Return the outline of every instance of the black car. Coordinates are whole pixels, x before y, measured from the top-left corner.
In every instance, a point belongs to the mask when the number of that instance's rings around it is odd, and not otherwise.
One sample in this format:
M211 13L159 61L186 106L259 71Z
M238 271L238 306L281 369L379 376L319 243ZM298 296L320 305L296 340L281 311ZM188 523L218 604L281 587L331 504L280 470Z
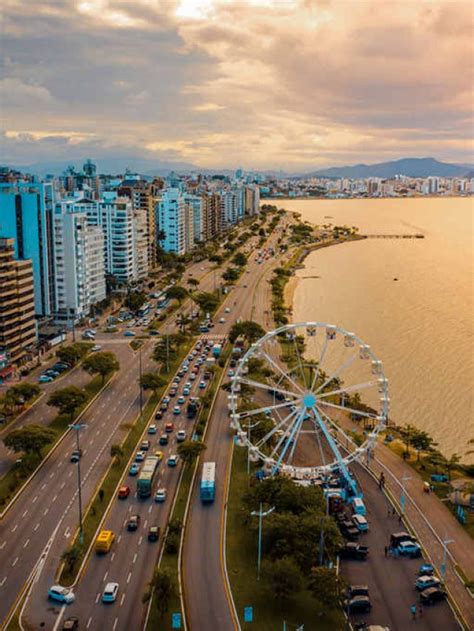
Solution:
M445 599L446 595L445 591L438 587L431 587L424 590L420 593L420 602L424 605L432 605Z
M368 546L364 546L360 544L353 542L347 542L341 549L339 552L340 557L344 559L361 560L366 560L369 552Z
M130 531L135 531L138 529L140 522L140 515L136 514L131 516L127 523L127 530Z
M159 443L159 444L163 446L163 445L167 445L169 441L168 436L167 434L163 434L160 436Z
M370 612L372 607L370 599L368 596L360 595L361 596L356 596L345 601L345 607L348 613L365 613Z
M350 585L348 588L348 598L351 599L357 596L365 596L369 597L369 589L367 585Z
M78 449L80 450L74 450L71 455L70 462L75 463L79 462L80 459L82 455L82 449Z
M416 538L406 532L402 531L403 532L392 533L390 537L390 547L394 548L398 547L399 544L403 542L416 542Z
M158 541L160 534L161 530L159 526L155 525L151 525L149 529L148 536L148 541L153 542L154 542Z
M346 539L353 541L358 540L360 533L358 529L354 525L352 521L347 520L338 524L342 535Z
M156 420L161 420L163 416L163 412L160 410L156 412L155 417Z

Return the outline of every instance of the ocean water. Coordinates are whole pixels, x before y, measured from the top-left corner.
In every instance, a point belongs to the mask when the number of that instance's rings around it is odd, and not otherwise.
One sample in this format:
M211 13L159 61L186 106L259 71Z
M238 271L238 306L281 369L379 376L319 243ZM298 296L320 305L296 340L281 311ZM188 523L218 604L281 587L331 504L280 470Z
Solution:
M457 451L467 463L474 461L473 456L466 456L468 440L474 438L474 300L473 262L474 258L474 198L418 198L414 199L347 200L281 200L277 205L301 213L302 218L316 224L357 225L362 233L424 233L425 239L372 239L344 244L311 253L305 261L305 268L296 272L299 280L294 296L293 321L314 320L336 324L354 332L368 344L383 363L389 382L392 420L397 423L411 423L429 432L447 456Z

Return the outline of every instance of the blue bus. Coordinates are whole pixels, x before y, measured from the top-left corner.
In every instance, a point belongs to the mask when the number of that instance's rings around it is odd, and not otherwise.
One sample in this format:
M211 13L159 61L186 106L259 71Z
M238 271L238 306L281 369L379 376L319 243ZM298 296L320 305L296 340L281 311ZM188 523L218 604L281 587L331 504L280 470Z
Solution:
M214 502L215 497L215 486L216 478L215 474L216 470L216 462L204 462L203 467L201 480L200 487L200 496L202 503Z
M153 481L161 458L154 456L148 456L145 460L138 479L137 482L137 495L141 498L151 497Z

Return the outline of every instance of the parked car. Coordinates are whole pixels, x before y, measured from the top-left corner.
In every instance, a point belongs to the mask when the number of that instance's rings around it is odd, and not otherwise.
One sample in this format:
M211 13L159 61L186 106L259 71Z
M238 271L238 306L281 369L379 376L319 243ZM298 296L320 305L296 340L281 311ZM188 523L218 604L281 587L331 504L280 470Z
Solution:
M415 587L418 591L422 591L428 588L435 587L441 587L441 581L436 577L432 575L426 575L424 576L420 576L416 579L415 583Z
M424 590L420 593L420 600L423 605L427 606L432 605L445 599L446 597L446 592L438 587L431 587Z
M135 337L136 335L136 333L135 332L131 330L128 330L124 332L124 336L127 337Z
M140 522L141 519L139 514L134 514L128 519L127 524L127 530L130 531L135 531L138 529Z
M161 531L160 527L156 525L152 525L149 529L148 536L148 541L153 542L155 542L159 540L160 533Z
M115 582L108 582L105 587L102 596L102 603L110 603L116 600L119 588L119 584Z
M97 352L102 350L102 346L97 344L98 345L94 345L91 349L91 352Z
M422 563L419 568L418 571L418 575L421 576L430 576L434 574L434 568L432 564L430 563Z
M130 487L126 485L122 485L124 486L119 487L118 496L119 499L125 499L129 496L130 492Z
M404 531L400 532L392 533L390 537L390 547L396 548L400 543L405 542L416 542L415 537Z
M48 593L48 598L64 604L69 604L75 601L75 597L73 591L69 588L58 585L54 585L49 588Z
M405 541L400 543L395 549L397 554L401 556L406 556L412 558L417 558L421 557L421 549L420 545L416 542Z
M352 516L352 521L357 529L361 532L367 532L369 528L367 518L360 514L355 514L353 515Z
M38 382L41 383L48 383L53 381L53 379L52 377L45 374L43 374L38 378Z
M158 489L155 495L155 502L161 503L165 502L167 495L167 491L165 488L161 488L159 489Z
M361 595L345 600L345 607L348 613L366 613L370 612L372 607L371 602L369 597Z
M351 598L358 596L369 596L369 589L367 585L349 585L347 592L348 593L348 597Z
M341 549L339 552L340 557L345 559L362 560L366 560L369 552L368 546L364 546L360 544L353 542L347 542Z

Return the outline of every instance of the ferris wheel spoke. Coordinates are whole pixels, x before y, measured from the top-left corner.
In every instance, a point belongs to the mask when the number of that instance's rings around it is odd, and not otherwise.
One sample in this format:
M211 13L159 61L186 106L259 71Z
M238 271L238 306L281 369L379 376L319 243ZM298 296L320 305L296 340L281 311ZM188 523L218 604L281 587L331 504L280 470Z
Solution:
M293 386L296 390L298 390L301 394L305 394L302 388L292 379L290 375L285 372L265 351L261 350L260 352L266 357L267 361L281 373L283 377L289 381Z
M302 380L304 384L305 389L307 389L306 375L305 374L304 369L301 362L301 358L298 346L297 336L295 335L293 338L293 342L295 349L295 353L297 357L298 361L298 364Z
M274 468L276 470L278 470L293 440L295 440L295 435L299 427L302 423L305 417L306 409L302 408L298 417L294 423L289 435L290 436L283 436L282 439L287 438L287 439L279 456L276 464Z
M328 407L342 410L350 413L356 415L368 418L375 419L377 418L377 414L369 413L339 405L331 403L324 401L320 401L318 398L318 405L324 406Z
M245 377L237 376L236 379L241 383L254 387L263 389L268 390L270 389L274 391L296 399L299 396L293 392L281 389L276 387L271 384L266 384L249 379Z
M315 394L319 393L327 385L342 372L348 368L355 360L359 355L355 354L350 357L334 371L331 375L315 392Z
M328 392L324 392L323 394L318 394L317 400L331 396L335 395L335 394L351 392L355 390L358 391L358 390L370 387L376 385L376 381L371 381L346 387L336 390Z
M330 339L326 336L321 353L319 359L317 363L317 367L312 381L310 390L314 392L314 388L317 382L317 378L319 374L321 365L323 361L328 347L329 340Z
M349 442L357 448L358 447L357 443L355 443L354 439L347 434L332 418L321 409L319 409L319 411L334 428L341 434Z
M303 419L298 423L298 428L297 428L293 443L291 447L290 453L287 460L287 464L291 464L293 457L302 429L302 428L304 421L305 415L303 415Z
M292 410L286 417L277 424L262 438L256 443L256 447L259 447L268 442L268 440L290 420L292 416L295 416L299 410Z
M288 402L271 406L267 406L252 410L248 411L236 412L239 414L239 418L244 418L261 413L265 413L265 412L282 408L291 406L292 404Z

